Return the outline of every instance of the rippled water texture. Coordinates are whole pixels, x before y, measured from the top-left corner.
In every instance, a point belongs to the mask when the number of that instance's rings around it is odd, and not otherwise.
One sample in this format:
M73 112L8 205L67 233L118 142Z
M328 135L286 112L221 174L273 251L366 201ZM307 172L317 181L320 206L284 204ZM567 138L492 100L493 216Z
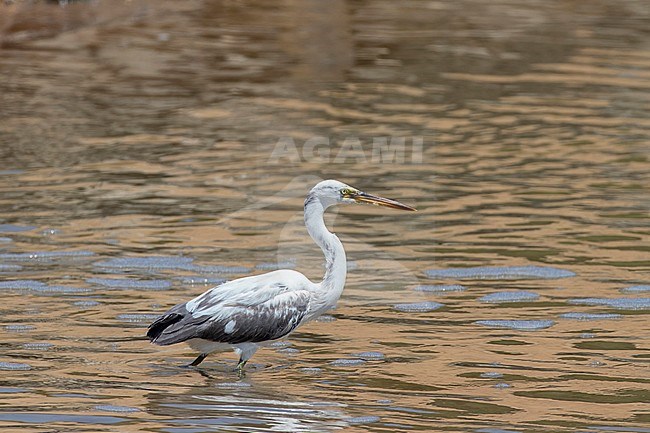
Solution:
M0 431L98 431L189 433L209 431L354 432L438 431L461 432L650 432L650 367L650 160L650 10L646 1L401 1L253 1L99 1L85 2L0 2L0 336ZM363 206L340 209L328 215L327 224L339 234L348 251L348 283L337 309L283 341L257 352L243 380L232 372L237 357L231 353L210 355L200 371L178 368L196 355L185 346L153 347L143 337L147 325L162 311L226 280L279 268L297 269L317 280L322 272L321 255L304 230L301 211L304 194L318 180L332 177L418 207L417 214Z

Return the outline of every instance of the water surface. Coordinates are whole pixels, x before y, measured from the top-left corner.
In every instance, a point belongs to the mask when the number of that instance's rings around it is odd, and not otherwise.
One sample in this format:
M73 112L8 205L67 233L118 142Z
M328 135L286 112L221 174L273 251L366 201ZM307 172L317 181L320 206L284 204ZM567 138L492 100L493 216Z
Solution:
M459 2L333 2L191 1L76 2L65 6L16 2L0 5L0 292L3 296L0 401L0 429L10 431L157 431L161 432L252 431L648 432L650 333L647 287L650 283L649 115L650 57L647 4L641 1ZM232 372L236 359L232 353L209 356L200 371L178 368L196 355L183 346L153 347L143 337L147 325L160 313L222 281L281 267L295 268L318 280L322 257L303 229L301 205L309 186L329 177L417 206L416 215L369 207L344 208L329 214L326 222L344 242L350 264L346 289L336 311L296 332L287 342L258 351L243 380ZM391 137L404 138L385 151Z

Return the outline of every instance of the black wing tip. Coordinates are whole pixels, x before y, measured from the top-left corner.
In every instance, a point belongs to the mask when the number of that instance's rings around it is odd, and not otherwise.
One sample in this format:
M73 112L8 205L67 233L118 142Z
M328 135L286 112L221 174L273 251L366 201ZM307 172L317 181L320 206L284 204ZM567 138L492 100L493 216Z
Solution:
M176 323L183 319L183 315L176 313L171 313L162 316L153 322L149 327L146 336L149 338L150 342L155 343L158 338L159 338L166 328Z

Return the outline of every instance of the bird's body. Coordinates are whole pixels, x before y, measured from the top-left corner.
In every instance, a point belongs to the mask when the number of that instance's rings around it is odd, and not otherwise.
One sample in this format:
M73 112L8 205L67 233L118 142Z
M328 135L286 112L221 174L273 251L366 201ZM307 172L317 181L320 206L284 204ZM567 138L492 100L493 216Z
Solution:
M292 270L280 270L230 281L213 288L187 302L176 305L150 325L147 335L154 344L163 345L185 342L201 353L191 365L197 366L209 353L231 347L241 356L238 366L239 372L259 347L287 336L298 327L314 319L335 306L343 290L346 277L346 258L344 249L338 237L327 230L323 220L323 213L329 206L343 202L367 202L400 209L415 210L401 203L363 193L338 181L330 180L321 182L312 189L305 201L305 222L308 232L325 254L326 270L322 282L314 283L302 274Z

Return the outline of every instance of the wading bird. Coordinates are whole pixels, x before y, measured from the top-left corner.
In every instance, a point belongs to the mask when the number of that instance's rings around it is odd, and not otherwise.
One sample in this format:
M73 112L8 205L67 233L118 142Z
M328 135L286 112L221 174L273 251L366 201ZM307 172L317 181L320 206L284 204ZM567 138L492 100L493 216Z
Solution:
M325 255L326 269L322 282L314 283L302 274L292 270L280 270L230 281L213 288L187 302L176 305L150 325L147 334L151 342L158 345L169 345L182 342L186 342L201 354L188 366L197 366L213 351L233 348L240 357L236 368L241 376L245 365L261 345L286 337L298 327L314 319L335 306L344 288L347 267L345 251L339 238L327 230L322 216L328 207L339 204L356 203L366 203L415 212L414 208L393 200L368 194L336 180L326 180L317 184L309 193L304 204L304 221L309 234Z

